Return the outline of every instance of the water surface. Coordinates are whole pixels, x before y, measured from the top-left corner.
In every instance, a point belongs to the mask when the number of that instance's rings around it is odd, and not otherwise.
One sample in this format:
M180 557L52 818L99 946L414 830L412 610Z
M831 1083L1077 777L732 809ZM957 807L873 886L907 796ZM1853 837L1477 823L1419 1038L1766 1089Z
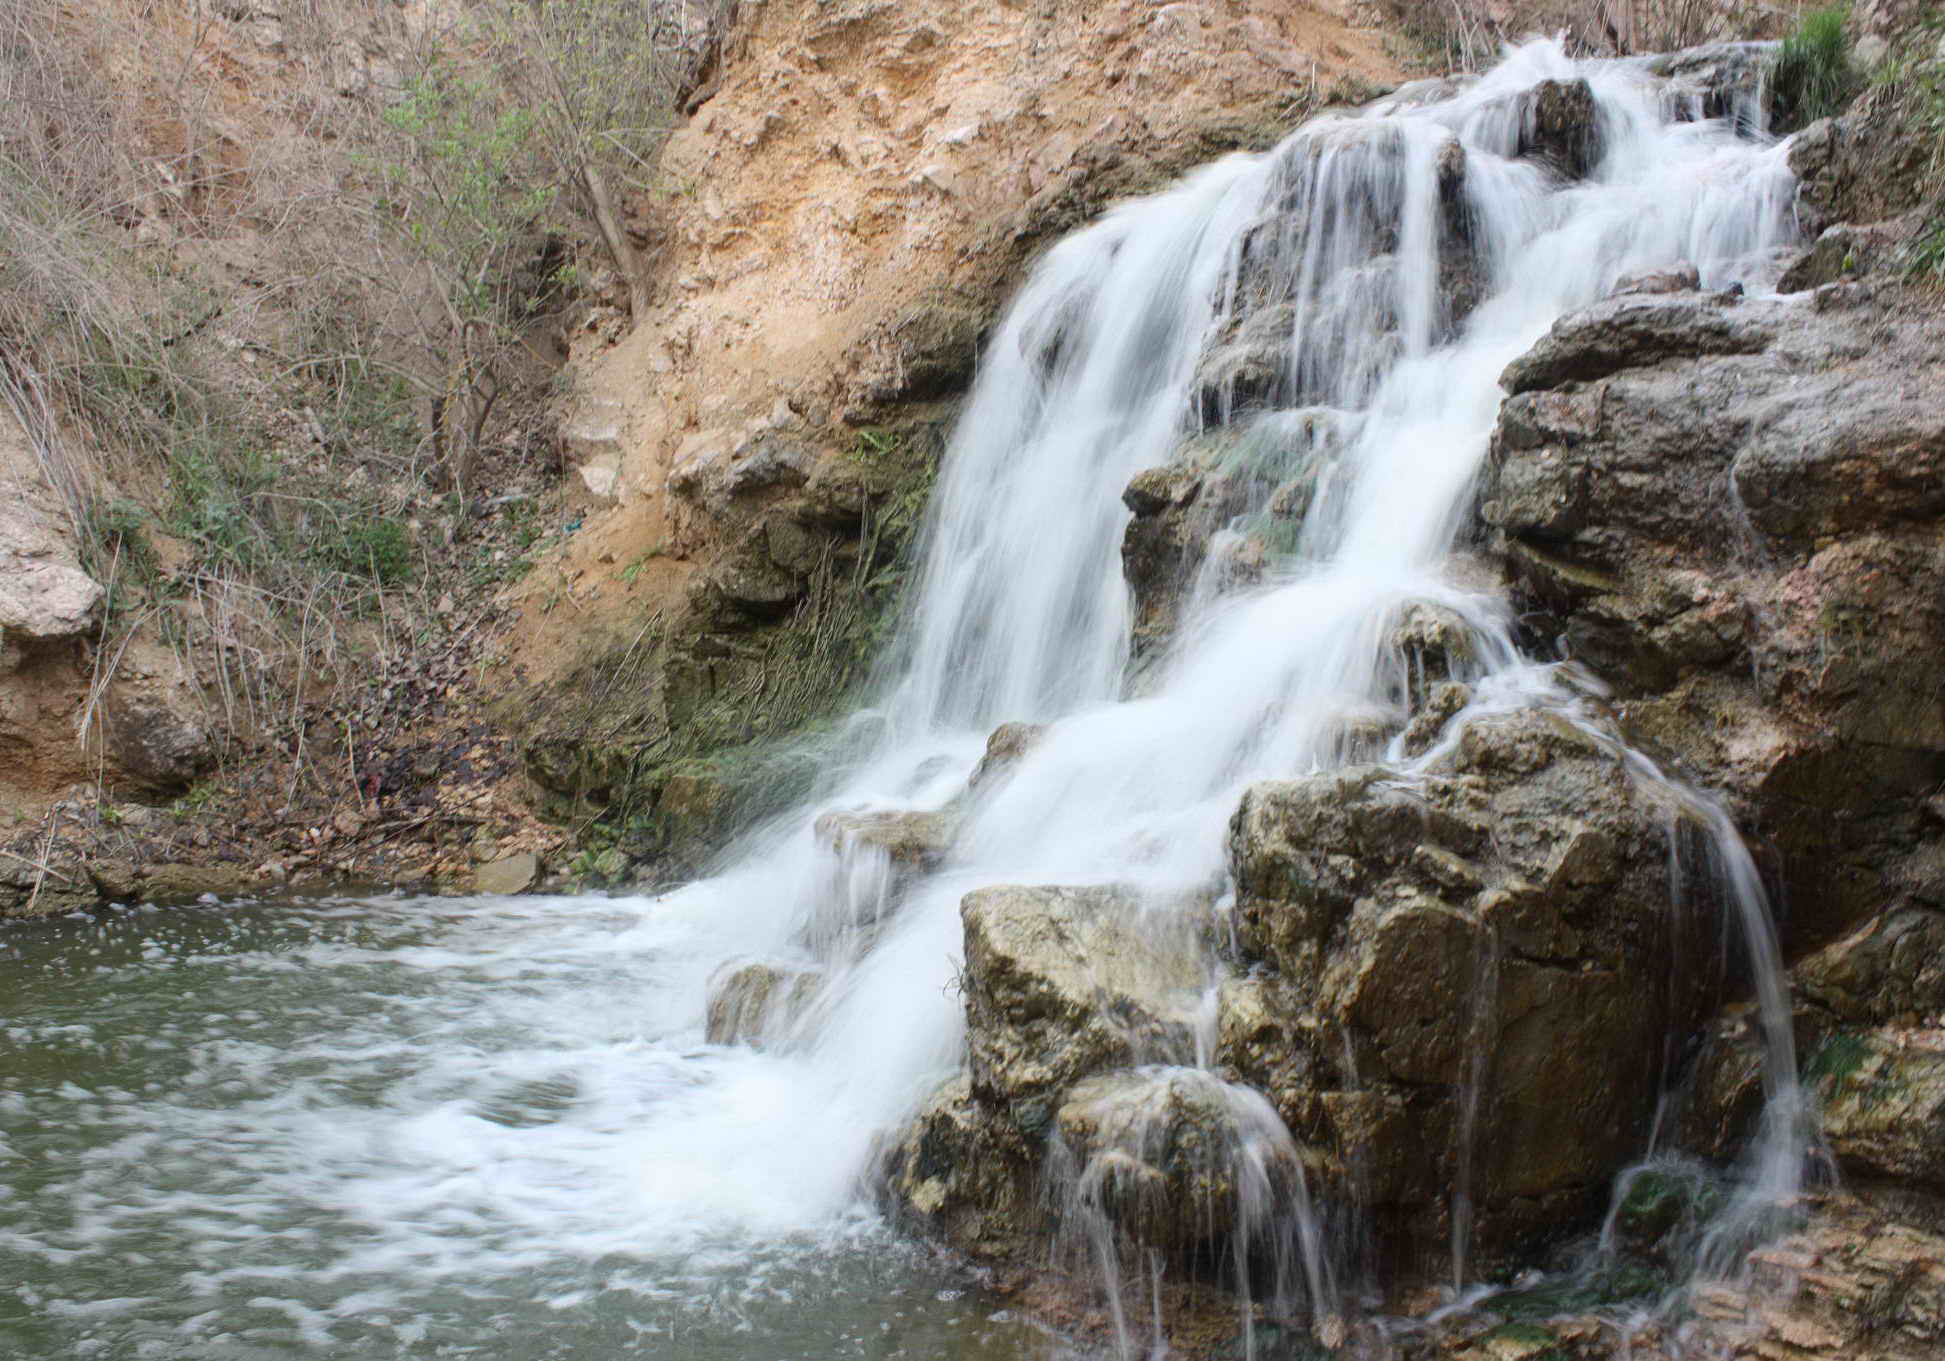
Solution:
M439 899L393 897L124 910L0 928L0 1356L135 1358L414 1357L587 1358L642 1354L685 1361L857 1357L1005 1361L1049 1355L1049 1344L951 1264L893 1234L863 1206L817 1224L774 1223L760 1236L723 1215L715 1225L644 1136L663 1103L704 1093L725 1054L653 1001L658 953L643 935L655 903L601 898Z

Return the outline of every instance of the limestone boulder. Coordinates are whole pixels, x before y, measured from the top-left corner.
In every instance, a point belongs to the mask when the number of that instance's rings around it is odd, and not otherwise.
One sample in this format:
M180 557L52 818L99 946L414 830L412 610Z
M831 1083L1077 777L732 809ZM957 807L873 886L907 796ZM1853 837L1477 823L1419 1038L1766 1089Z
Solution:
M744 1044L757 1049L786 1032L813 1006L824 983L822 971L812 968L761 962L727 966L710 983L705 1032L708 1043L725 1045Z
M969 778L968 790L974 792L994 787L1006 777L1045 736L1048 724L1008 723L1002 725L991 734L982 757Z
M1800 994L1842 1022L1880 1023L1907 1017L1913 1020L1945 1018L1945 916L1909 906L1873 920L1852 935L1817 952L1800 962L1792 971Z
M1193 1025L1203 979L1195 950L1178 918L1150 916L1132 896L1111 888L997 887L970 892L960 904L966 939L963 978L969 1071L974 1095L1000 1112L1025 1138L1043 1138L1066 1091L1086 1075L1143 1062L1179 1062L1193 1056Z
M104 595L103 588L82 570L70 546L47 516L25 499L0 504L0 636L35 644L77 637L95 627Z
M1089 1078L1072 1089L1056 1114L1056 1177L1067 1203L1067 1231L1080 1230L1090 1218L1113 1226L1141 1244L1177 1250L1229 1236L1275 1205L1288 1203L1304 1178L1299 1153L1272 1108L1255 1091L1226 1083L1206 1070L1178 1067L1147 1067Z
M993 1255L1044 1250L1046 1213L1039 1186L1037 1148L1030 1149L973 1094L971 1077L962 1073L939 1086L881 1149L877 1166L879 1189L896 1216L919 1231L945 1238L964 1250Z
M1945 1188L1945 1028L1842 1030L1830 1035L1806 1065L1806 1079L1819 1100L1824 1139L1841 1167L1850 1176L1889 1178L1937 1191Z
M957 832L957 817L945 811L883 810L851 812L839 811L822 814L814 823L814 834L825 848L837 855L849 854L861 849L883 853L892 865L906 871L929 874L943 862Z
M1408 784L1374 766L1251 787L1230 826L1238 946L1254 972L1219 994L1218 1058L1268 1095L1299 1137L1333 1150L1341 1188L1372 1205L1380 1227L1407 1250L1435 1251L1449 1188L1469 1163L1479 1241L1502 1246L1598 1203L1611 1176L1641 1149L1663 1079L1664 1040L1696 1027L1711 1000L1710 925L1674 912L1668 870L1670 805L1635 781L1605 744L1551 714L1525 712L1475 719L1427 775Z

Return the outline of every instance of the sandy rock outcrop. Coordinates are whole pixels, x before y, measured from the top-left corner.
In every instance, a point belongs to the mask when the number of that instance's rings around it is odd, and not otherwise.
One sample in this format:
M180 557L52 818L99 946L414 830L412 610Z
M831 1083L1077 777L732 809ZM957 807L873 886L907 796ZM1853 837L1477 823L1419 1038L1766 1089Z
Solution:
M983 3L929 9L899 0L775 0L742 6L713 91L668 141L660 172L668 190L642 218L652 237L651 308L617 341L619 319L595 320L576 338L577 382L562 449L590 492L587 519L559 562L537 574L511 660L534 687L526 768L556 809L625 806L643 830L629 851L678 863L795 776L716 761L714 753L777 736L830 713L863 678L896 603L901 572L957 395L968 385L979 343L1034 252L1117 197L1151 190L1228 148L1267 146L1325 98L1394 76L1381 36L1330 11L1243 0L1173 4ZM677 779L712 785L706 815L674 808L667 794Z

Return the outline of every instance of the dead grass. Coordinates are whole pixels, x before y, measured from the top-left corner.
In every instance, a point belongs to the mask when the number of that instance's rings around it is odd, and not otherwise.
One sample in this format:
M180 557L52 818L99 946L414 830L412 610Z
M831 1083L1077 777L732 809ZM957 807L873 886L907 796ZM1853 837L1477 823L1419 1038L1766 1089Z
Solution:
M291 795L310 778L327 785L357 770L356 741L313 737L315 712L354 709L356 690L449 643L457 621L474 618L505 573L481 568L510 556L489 495L457 506L434 433L455 350L466 338L401 232L382 167L401 153L384 111L450 35L451 13L427 0L311 0L271 12L198 0L112 0L82 8L54 0L0 0L0 98L13 115L0 127L0 399L26 434L87 567L112 593L93 651L80 741L99 747L101 705L138 638L163 639L206 702L226 755L279 753ZM528 307L494 367L505 394L477 423L472 489L545 503L550 454L538 438L554 358L545 317ZM720 0L647 0L670 54L658 102L680 101L705 75L727 6ZM550 272L579 245L544 229L493 268L514 277L551 251Z

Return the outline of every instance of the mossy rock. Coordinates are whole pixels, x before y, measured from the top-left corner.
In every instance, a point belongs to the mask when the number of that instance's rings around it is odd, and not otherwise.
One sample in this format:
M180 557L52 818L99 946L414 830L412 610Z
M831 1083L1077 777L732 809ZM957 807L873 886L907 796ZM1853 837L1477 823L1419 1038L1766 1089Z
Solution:
M704 584L669 618L648 623L620 621L609 636L590 643L581 663L501 717L534 733L523 748L527 773L541 792L541 812L559 821L597 821L613 828L630 859L655 861L670 874L694 871L740 827L806 793L821 762L814 757L820 732L862 697L899 616L913 552L952 411L929 407L896 425L839 433L845 444L823 458L801 494L766 508L763 519L725 551L740 563L765 552L764 569L791 579L795 600L774 611L721 608L721 575L712 567L697 576Z

